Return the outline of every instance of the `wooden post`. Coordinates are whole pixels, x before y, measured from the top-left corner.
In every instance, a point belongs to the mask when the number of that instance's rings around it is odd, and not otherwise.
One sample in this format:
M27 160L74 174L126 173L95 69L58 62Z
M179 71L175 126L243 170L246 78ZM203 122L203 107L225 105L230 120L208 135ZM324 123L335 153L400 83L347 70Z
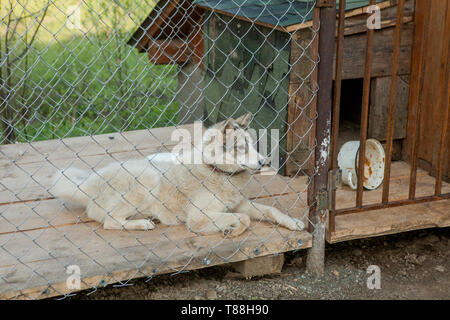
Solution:
M315 151L316 173L314 176L314 194L316 198L316 205L311 209L309 218L311 222L310 227L312 234L312 246L308 251L307 264L307 268L309 272L317 276L322 276L324 272L325 246L325 229L328 211L319 200L319 195L328 195L328 181L329 159L331 132L332 87L333 63L335 47L336 17L336 0L318 0L317 6L315 10L319 10L320 27L319 34L319 51L320 61L318 67L318 79L319 89L317 99L317 108L316 133L317 145Z

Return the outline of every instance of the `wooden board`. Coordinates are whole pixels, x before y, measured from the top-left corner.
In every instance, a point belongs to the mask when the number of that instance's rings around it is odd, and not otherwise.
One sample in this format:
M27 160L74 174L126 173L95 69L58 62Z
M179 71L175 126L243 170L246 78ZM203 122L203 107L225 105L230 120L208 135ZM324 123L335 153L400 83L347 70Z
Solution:
M409 191L409 178L410 168L408 164L402 161L392 162L390 184L389 201L392 201L408 199ZM435 182L435 178L428 175L426 171L419 169L417 174L416 197L421 197L434 195ZM354 208L356 201L356 192L344 184L338 191L336 195L336 208L341 209ZM363 205L367 205L381 203L382 195L382 187L372 191L364 190L363 195ZM443 182L442 194L450 193L450 184Z
M364 74L366 43L366 36L363 32L357 34L349 35L344 37L343 46L342 80L363 78ZM371 77L378 77L391 76L392 61L393 53L394 35L395 29L393 26L379 30L375 30L373 40L373 52L371 70ZM411 51L413 39L414 22L404 24L402 31L402 37L400 47L400 53L398 74L403 75L410 74L411 66Z
M327 235L327 242L333 243L370 237L399 233L414 230L437 227L446 227L450 226L450 200L442 200L433 202L417 204L399 207L370 211L362 213L355 213L336 217L336 228L334 233Z
M379 77L373 79L371 82L371 90L368 126L368 136L376 139L380 141L386 141L386 134L388 119L389 91L390 92L391 77ZM409 78L409 76L398 76L398 82L396 106L394 122L394 139L402 139L406 137L406 130L408 110Z
M356 11L351 16L346 13L345 25L344 34L346 36L359 33L367 33L367 6L356 15ZM385 2L376 5L381 9L380 12L381 28L386 28L390 27L395 26L396 22L397 10L397 1L392 1L389 4ZM405 3L403 13L403 23L408 23L414 20L414 10L415 0L406 0Z
M286 175L294 176L306 172L313 172L314 160L315 128L315 123L314 119L316 114L317 96L318 85L317 81L318 61L318 34L315 30L319 28L315 26L311 28L300 30L296 32L292 33L290 63L291 69L289 73L289 101L287 113L287 122L286 126L287 136L287 149ZM318 21L319 10L317 8L314 12L315 21Z
M434 176L436 172L440 139L443 135L441 130L445 113L445 105L449 103L449 96L448 83L445 79L450 67L449 33L450 27L450 2L446 0L426 1L417 0L416 5L415 16L416 26L414 33L414 43L412 61L412 68L409 98L410 103L407 130L408 134L405 140L403 151L404 160L409 160L416 124L418 106L421 105L420 131L418 138L420 142L418 150L419 165ZM447 137L443 144L444 150L443 175L445 180L450 181L450 126L447 126ZM447 113L447 120L450 124L450 113Z

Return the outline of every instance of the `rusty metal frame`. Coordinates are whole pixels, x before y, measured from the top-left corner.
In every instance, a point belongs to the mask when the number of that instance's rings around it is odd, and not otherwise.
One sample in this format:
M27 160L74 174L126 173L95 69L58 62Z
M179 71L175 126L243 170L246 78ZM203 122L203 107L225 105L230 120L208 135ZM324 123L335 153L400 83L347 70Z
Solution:
M442 53L441 65L444 71L441 75L441 81L446 81L448 85L442 88L439 99L443 107L443 115L440 130L437 168L434 195L415 197L418 160L419 135L421 124L421 116L423 100L422 93L425 72L424 67L428 40L426 34L430 27L431 0L428 4L428 9L423 32L420 39L419 80L418 90L420 90L417 108L413 114L414 126L411 136L412 140L411 149L409 189L409 195L408 199L389 201L389 194L391 163L393 144L398 77L401 38L405 0L397 0L397 13L394 37L391 80L389 100L386 138L387 142L385 148L386 160L381 203L363 205L363 177L365 162L365 157L359 157L357 170L358 176L358 183L355 206L336 210L335 195L336 191L331 189L332 195L328 230L329 234L335 231L335 217L339 215L350 214L427 202L450 199L450 193L442 194L442 179L444 160L444 150L448 126L448 119L450 100L450 79L449 70L450 62L447 55ZM340 1L336 51L335 78L334 89L333 112L331 140L330 165L331 170L337 170L337 147L339 135L339 121L341 90L343 54L343 46L345 15L345 0ZM367 136L368 116L371 74L372 50L374 29L367 29L366 55L361 116L360 147L359 154L365 154L365 143ZM450 39L446 38L450 32L448 23L445 28L442 49L443 53L450 48ZM376 0L371 0L370 5L376 4ZM448 5L446 14L449 15L450 5Z
M336 4L335 0L323 0L317 2L315 10L320 23L318 46L319 61L317 78L319 89L317 96L317 117L315 125L315 135L317 144L315 148L315 169L317 173L314 175L313 188L313 195L316 205L311 208L309 216L310 220L309 231L314 232L314 226L320 223L324 223L325 213L328 209L321 208L318 204L317 200L319 195L328 190L329 151L330 145L331 123L331 115L332 105L331 96L333 84L330 75L333 71L334 47L328 44L334 42L335 32L335 19L336 21L335 8Z
M339 123L340 105L341 93L342 73L343 51L343 41L345 21L345 12L346 0L341 0L339 4L338 23L337 35L336 56L335 78L334 87L333 108L332 129L331 134L330 157L330 167L333 171L338 169L337 160L337 146L339 135ZM329 232L334 232L335 228L335 208L336 188L330 191L332 195L331 200L331 208L329 216Z

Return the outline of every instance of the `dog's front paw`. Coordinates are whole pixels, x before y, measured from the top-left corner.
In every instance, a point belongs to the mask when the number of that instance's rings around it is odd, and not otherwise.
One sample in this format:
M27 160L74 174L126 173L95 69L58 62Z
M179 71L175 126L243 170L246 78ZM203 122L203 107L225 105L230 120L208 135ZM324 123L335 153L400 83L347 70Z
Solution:
M291 230L295 231L304 230L306 226L305 226L304 222L299 219L295 218L289 217L289 220L288 220L286 225L284 226Z
M155 224L151 221L147 219L141 219L136 221L138 221L137 229L146 231L151 230L155 228Z
M236 237L243 233L250 225L250 220L249 216L241 214L236 214L237 221L228 227L223 231L223 236L226 237Z

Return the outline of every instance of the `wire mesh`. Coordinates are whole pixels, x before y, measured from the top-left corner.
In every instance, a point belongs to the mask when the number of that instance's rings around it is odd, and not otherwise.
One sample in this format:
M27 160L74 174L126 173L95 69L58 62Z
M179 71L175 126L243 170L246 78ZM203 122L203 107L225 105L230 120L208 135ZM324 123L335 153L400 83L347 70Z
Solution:
M126 287L131 279L165 273L174 274L201 267L279 253L304 247L307 240L303 227L308 224L308 212L313 203L309 188L314 175L314 132L317 85L315 75L319 58L315 47L318 29L313 23L315 1L217 0L140 1L122 0L47 0L11 0L1 2L0 75L0 198L0 296L7 298L42 298L58 295L64 298L81 289L95 290L110 283ZM235 162L222 164L206 157L203 147L211 142ZM173 161L174 149L179 147L182 135L184 150L199 155L200 162ZM203 139L208 126L226 135L222 141ZM237 156L241 150L245 156L243 161Z

